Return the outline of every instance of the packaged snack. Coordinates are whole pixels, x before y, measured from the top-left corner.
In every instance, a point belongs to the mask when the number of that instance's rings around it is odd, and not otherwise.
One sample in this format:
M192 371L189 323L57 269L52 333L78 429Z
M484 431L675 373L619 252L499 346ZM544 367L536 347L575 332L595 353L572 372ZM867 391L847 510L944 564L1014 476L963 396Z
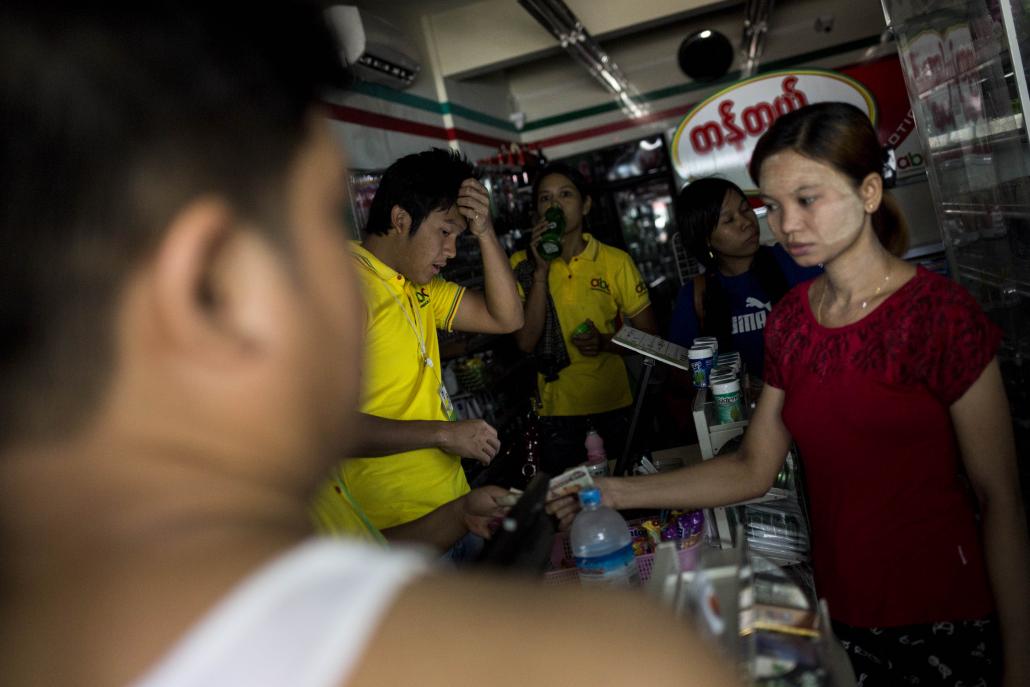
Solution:
M656 519L649 519L642 522L640 526L646 533L651 542L653 547L655 547L662 541L661 534L661 525Z

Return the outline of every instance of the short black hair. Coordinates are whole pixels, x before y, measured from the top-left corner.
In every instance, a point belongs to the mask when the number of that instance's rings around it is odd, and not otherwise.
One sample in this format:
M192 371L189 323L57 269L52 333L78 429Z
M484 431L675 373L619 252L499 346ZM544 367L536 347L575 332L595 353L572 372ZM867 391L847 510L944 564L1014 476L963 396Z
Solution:
M327 88L346 86L347 76L321 8L307 3L168 0L127 3L5 0L0 10L0 218L0 447L13 440L52 437L79 427L105 391L114 359L114 307L126 277L152 253L177 210L207 194L225 198L243 217L278 220L259 224L282 232L282 182L309 129L313 108Z
M389 166L382 177L370 207L365 232L371 234L386 235L391 225L391 213L394 206L399 206L409 214L412 222L409 236L413 235L432 211L448 211L456 202L461 185L466 179L477 176L475 167L465 156L456 151L438 148L402 157Z

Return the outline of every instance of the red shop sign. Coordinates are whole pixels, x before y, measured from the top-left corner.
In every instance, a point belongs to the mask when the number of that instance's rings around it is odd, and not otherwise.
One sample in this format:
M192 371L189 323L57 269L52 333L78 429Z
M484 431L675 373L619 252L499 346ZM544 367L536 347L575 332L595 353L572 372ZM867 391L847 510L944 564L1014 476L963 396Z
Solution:
M839 101L851 103L866 112L875 126L877 116L874 98L866 87L852 78L833 71L808 69L795 71L768 73L740 82L713 95L691 110L677 128L672 144L673 162L680 176L687 179L718 175L731 180L747 191L756 190L746 168L758 139L779 116L814 102Z

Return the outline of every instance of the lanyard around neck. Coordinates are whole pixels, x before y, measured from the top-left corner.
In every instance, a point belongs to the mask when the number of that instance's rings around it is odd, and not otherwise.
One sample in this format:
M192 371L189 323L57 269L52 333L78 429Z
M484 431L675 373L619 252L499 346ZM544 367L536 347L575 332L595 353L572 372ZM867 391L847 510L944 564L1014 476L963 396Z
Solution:
M388 284L387 287L389 293L404 315L405 319L416 338L423 363L430 368L435 367L432 359L428 356L426 342L426 335L422 323L421 317L416 313L415 315L418 323L413 319L401 301L392 290ZM414 306L410 301L409 296L409 302L414 310Z
M438 384L438 391L444 415L451 420L457 420L458 416L451 401L442 377L442 372L436 371L432 358L428 355L426 343L426 334L422 325L422 319L409 295L408 301L418 323L410 316L408 310L393 291L391 284L387 283L385 285L391 296L402 312L411 330L417 339L420 355L426 368L433 369L435 373L435 379Z

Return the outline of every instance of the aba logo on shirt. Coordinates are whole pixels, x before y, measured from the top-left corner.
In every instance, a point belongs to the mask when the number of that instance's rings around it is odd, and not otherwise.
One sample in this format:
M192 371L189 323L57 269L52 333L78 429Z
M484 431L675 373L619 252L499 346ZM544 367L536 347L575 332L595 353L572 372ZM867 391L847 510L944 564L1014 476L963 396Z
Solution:
M749 312L743 315L736 315L732 317L732 334L744 333L764 329L767 318L767 313L771 311L772 302L763 302L756 298L748 296L745 302L745 308L757 308L758 312Z
M415 294L420 308L423 308L430 303L430 297L425 287L421 287Z
M602 277L591 278L590 285L591 290L600 291L607 294L611 293L608 282Z
M640 280L635 286L635 290L637 294L643 294L646 292L647 288L644 281Z

